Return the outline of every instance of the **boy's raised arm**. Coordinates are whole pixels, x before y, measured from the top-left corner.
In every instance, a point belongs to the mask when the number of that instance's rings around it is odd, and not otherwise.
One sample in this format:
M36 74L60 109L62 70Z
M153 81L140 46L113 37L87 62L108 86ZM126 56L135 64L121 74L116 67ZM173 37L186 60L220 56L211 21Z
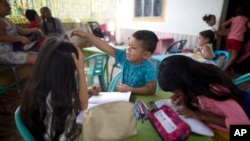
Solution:
M71 37L74 36L76 36L87 39L89 42L101 50L114 57L115 55L115 49L106 42L97 37L90 33L85 32L80 29L76 29L71 32Z

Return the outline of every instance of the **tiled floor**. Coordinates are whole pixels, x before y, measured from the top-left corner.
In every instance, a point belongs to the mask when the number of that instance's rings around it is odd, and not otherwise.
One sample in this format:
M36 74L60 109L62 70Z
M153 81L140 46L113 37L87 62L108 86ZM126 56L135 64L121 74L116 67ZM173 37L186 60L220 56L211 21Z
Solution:
M14 112L17 107L20 103L22 99L19 96L16 92L17 91L11 90L13 91L9 91L8 94L7 94L0 96L1 99L5 105L9 114L4 114L6 115L0 114L0 141L21 141L22 139L17 130L15 125L14 118ZM115 59L111 58L110 58L109 65L109 74L110 72ZM250 83L246 83L248 84L246 84L238 86L242 89L245 89L250 88ZM233 73L231 75L232 78L235 78L239 76L241 74ZM119 69L115 69L114 74L118 72ZM4 111L3 110L1 106L0 107L0 112ZM96 81L95 79L95 83L98 83L97 79Z

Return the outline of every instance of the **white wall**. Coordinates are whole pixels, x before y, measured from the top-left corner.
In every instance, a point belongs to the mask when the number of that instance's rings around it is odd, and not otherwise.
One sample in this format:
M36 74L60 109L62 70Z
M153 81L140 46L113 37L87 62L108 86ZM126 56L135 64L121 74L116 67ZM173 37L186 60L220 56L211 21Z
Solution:
M165 22L143 22L133 21L133 16L134 10L133 8L134 4L134 0L117 0L117 26L116 24L117 30L117 37L118 41L124 35L120 35L119 29L123 28L134 29L146 29L161 32L174 33L183 34L198 35L199 32L207 28L207 24L201 18L206 14L213 14L216 16L217 20L215 27L218 28L221 17L224 18L226 17L223 14L223 4L228 0L166 0L165 18Z

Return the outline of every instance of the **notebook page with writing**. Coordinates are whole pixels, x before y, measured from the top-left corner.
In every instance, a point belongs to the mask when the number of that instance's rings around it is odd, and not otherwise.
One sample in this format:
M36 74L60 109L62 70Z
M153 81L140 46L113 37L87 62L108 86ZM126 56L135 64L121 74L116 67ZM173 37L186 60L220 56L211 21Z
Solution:
M206 136L214 136L214 134L212 130L203 122L197 119L191 118L187 118L183 115L179 115L180 118L187 123L190 127L192 132L198 134ZM178 110L179 108L183 108L183 105L177 106L176 106L171 103L171 99L161 99L163 100L159 100L155 102L155 104L158 108L164 105L171 107L174 111Z

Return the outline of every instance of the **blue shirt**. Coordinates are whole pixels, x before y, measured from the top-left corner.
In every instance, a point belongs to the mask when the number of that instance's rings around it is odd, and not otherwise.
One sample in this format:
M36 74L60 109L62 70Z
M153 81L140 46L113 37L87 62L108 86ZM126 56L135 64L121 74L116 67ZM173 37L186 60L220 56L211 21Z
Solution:
M149 82L156 81L156 72L154 67L152 63L148 60L147 59L143 61L139 64L135 65L130 62L127 60L126 59L126 53L124 50L116 49L115 50L115 60L121 65L122 73L122 83L125 84L126 84L131 87L140 87L147 86L145 85Z

